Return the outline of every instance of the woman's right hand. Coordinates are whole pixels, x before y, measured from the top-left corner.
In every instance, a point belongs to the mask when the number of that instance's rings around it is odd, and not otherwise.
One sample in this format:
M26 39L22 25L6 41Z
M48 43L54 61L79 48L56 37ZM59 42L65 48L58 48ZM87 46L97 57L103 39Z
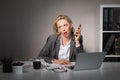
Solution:
M78 28L75 30L74 35L76 45L80 45L79 40L79 39L81 35L81 23Z

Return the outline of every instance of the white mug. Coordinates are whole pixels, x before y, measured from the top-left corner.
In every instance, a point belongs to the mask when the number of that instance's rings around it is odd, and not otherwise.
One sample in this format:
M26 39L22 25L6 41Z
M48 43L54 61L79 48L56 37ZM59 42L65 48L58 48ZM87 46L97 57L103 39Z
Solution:
M13 73L16 74L23 74L23 66L13 66Z

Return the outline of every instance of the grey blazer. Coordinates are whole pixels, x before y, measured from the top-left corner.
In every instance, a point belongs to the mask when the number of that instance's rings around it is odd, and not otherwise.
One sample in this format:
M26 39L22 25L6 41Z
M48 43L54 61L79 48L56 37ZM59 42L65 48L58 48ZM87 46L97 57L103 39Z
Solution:
M47 39L47 42L46 43L40 52L38 56L39 59L40 57L44 58L45 61L50 63L52 61L50 60L57 59L58 59L58 55L60 47L60 35L58 35L52 34L54 35L50 35ZM76 59L77 54L81 52L83 52L83 37L81 36L79 40L80 44L80 46L78 47L75 46L74 37L73 33L71 36L71 41L70 45L71 43L70 48L70 55L69 60L71 61L75 61Z

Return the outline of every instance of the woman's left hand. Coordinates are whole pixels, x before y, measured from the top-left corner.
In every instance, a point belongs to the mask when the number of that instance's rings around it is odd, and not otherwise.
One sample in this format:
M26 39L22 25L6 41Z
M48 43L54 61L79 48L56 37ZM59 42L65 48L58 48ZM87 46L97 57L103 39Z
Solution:
M52 61L54 62L52 63L59 64L66 65L71 63L67 60L63 60L65 59L61 60L56 59Z
M76 29L74 33L75 41L76 45L80 45L79 40L79 39L81 35L81 23L77 29Z

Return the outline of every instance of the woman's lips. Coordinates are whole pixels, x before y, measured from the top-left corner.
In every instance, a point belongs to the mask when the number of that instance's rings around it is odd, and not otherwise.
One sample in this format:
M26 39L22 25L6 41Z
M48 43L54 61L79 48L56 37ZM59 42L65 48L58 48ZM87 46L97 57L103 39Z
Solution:
M66 33L68 32L64 32L64 35L68 34Z

